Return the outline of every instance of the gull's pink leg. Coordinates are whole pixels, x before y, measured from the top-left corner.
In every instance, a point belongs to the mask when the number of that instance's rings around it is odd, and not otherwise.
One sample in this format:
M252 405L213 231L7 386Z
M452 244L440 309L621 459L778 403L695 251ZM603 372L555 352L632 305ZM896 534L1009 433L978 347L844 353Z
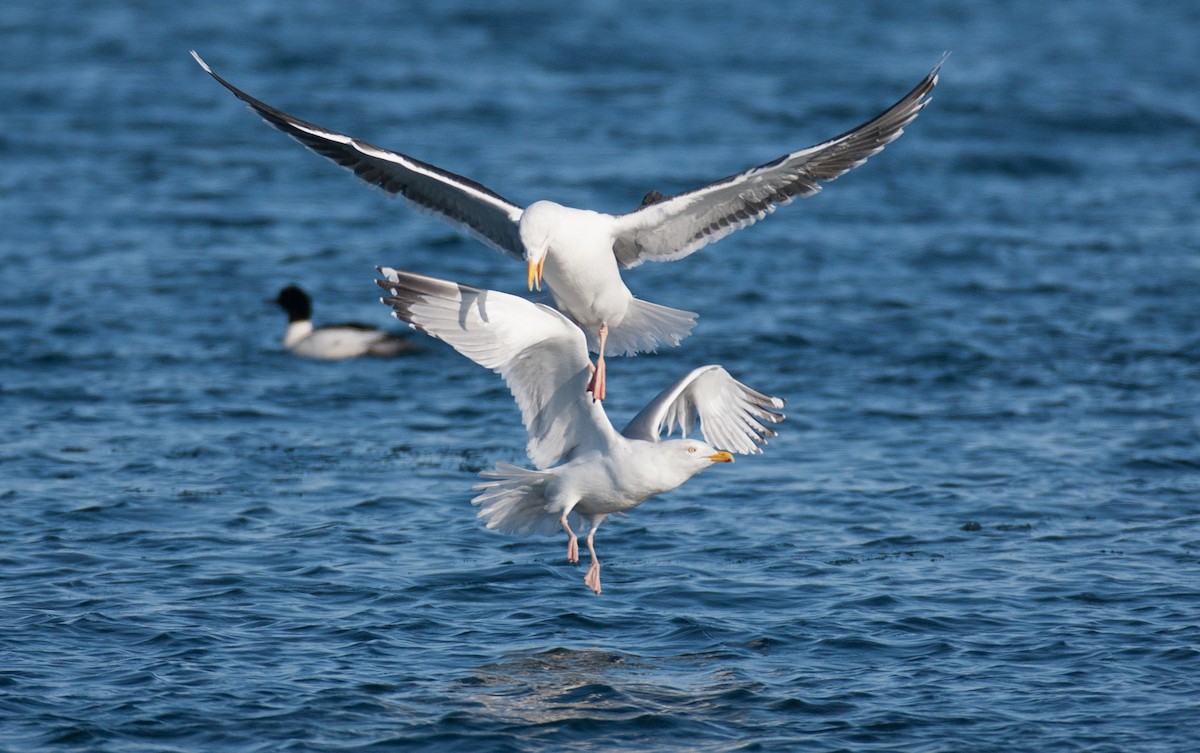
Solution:
M591 557L591 563L584 580L585 584L593 590L596 595L601 595L600 566L594 547L594 535L600 523L603 522L605 516L596 516L592 518L590 529L586 539L586 543Z
M567 556L569 563L574 564L578 563L578 550L577 537L571 529L569 525L567 516L569 511L564 511L560 519L560 523L568 536L568 554Z
M598 357L594 372L585 391L592 393L594 400L604 400L606 396L606 370L604 356L605 346L608 333L607 323L602 323L598 331L600 340Z

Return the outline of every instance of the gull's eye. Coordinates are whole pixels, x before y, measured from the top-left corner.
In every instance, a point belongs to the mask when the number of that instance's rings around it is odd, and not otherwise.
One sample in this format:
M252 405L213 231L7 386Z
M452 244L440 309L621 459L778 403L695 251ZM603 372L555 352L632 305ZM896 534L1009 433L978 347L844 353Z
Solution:
M691 446L687 448L687 451L694 454L696 451L696 447L692 446Z

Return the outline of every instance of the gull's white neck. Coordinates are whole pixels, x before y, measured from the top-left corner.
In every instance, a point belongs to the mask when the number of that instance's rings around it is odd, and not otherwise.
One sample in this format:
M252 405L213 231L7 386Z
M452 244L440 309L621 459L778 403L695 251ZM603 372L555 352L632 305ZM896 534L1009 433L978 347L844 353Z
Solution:
M641 440L625 440L617 454L625 455L620 462L628 475L625 482L630 487L628 491L643 498L668 491L682 484L705 467L685 462L686 456L675 444L676 440L667 440L663 442L648 442Z

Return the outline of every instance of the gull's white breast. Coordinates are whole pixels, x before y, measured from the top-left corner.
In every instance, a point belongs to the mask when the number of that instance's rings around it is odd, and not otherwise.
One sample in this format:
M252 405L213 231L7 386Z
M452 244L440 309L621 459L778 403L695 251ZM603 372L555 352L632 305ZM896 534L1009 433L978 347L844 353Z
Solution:
M593 211L560 207L561 216L550 239L544 270L544 278L559 308L586 329L595 329L603 322L616 329L623 320L632 300L632 294L623 282L612 247L613 217Z

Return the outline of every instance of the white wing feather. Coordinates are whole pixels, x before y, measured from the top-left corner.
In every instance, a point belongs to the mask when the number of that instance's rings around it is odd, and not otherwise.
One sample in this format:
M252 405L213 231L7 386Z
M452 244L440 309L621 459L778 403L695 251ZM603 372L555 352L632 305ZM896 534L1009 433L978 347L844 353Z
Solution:
M583 331L556 310L509 294L480 289L389 268L379 268L386 279L376 281L389 295L381 300L393 308L393 316L445 342L467 358L502 375L519 405L528 435L527 452L537 469L544 469L569 459L576 453L605 446L615 432L600 403L592 401L586 393L590 363Z
M821 190L821 182L833 180L865 162L902 134L905 127L929 104L945 56L925 79L891 107L871 120L832 139L690 191L669 198L652 193L638 210L616 217L614 252L621 267L630 268L647 261L669 261L682 258L711 243L760 220L797 197L811 196Z
M705 441L717 448L741 454L761 453L760 445L777 434L761 422L778 423L785 417L771 409L782 409L784 400L760 393L737 381L720 365L711 365L695 369L659 394L626 427L622 433L626 438L658 441L664 430L668 434L678 427L684 437L691 432L698 418Z

